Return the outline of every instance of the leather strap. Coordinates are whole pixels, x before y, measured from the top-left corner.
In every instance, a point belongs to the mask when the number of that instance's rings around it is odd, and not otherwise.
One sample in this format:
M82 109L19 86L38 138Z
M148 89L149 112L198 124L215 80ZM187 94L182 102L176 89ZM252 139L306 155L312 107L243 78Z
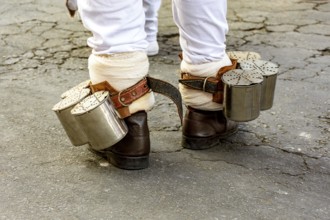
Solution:
M138 99L150 91L150 87L149 89L147 82L147 79L143 79L131 87L112 95L111 97L113 101L113 103L116 109L129 106L132 102Z
M91 84L90 82L89 86L92 92L93 93L94 93L98 91L102 91L104 90L109 91L110 95L111 96L112 96L117 93L119 92L113 88L107 81L104 81L96 84Z
M146 78L145 78L141 80L136 84L124 90L120 91L115 90L107 81L104 81L100 83L96 84L90 84L90 86L92 93L104 90L109 91L111 100L115 108L121 117L121 118L125 118L131 115L128 107L131 103L144 95L148 92L150 91Z
M178 89L171 84L162 80L156 79L148 76L147 78L149 87L155 92L166 96L169 98L176 104L178 113L180 118L181 123L182 125L183 120L183 116L182 99L181 95Z
M111 100L112 100L114 106L121 117L121 118L125 118L131 115L128 106L133 102L152 90L153 91L164 95L168 97L176 104L179 116L182 124L183 111L181 95L177 88L170 84L164 81L147 76L147 77L141 80L134 85L124 90L120 91L120 92L116 90L106 81L96 84L90 84L90 86L92 93L103 90L109 91Z
M210 93L215 93L217 90L219 81L217 78L213 77L198 77L191 75L188 73L181 73L181 79L179 79L179 82L191 88L201 90Z
M193 89L201 90L205 92L212 93L213 95L213 100L211 101L216 102L222 104L223 102L224 85L221 79L221 78L224 73L237 67L237 60L231 59L232 63L232 65L223 67L219 70L215 77L201 77L190 75L192 74L182 72L181 74L181 78L179 81L180 83Z

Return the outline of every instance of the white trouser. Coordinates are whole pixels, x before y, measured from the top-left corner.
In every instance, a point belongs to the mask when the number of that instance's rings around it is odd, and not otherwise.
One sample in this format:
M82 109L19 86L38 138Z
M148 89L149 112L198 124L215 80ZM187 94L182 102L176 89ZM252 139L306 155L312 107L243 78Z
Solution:
M87 42L92 49L94 54L107 54L137 51L145 51L148 45L146 38L146 34L144 30L145 16L142 1L140 0L78 0L78 10L85 27L93 33L93 37L90 37Z
M179 28L180 38L180 42L183 52L183 57L186 62L194 64L198 64L221 60L225 53L225 35L228 30L227 19L226 21L227 4L227 0L172 0L173 4L173 13L175 22Z
M79 13L86 28L92 31L94 37L88 38L88 45L92 47L94 54L106 54L142 50L147 47L146 38L146 34L144 29L145 19L143 4L149 7L147 14L148 19L155 21L155 14L160 4L160 0L144 0L145 2L134 0L78 0ZM227 4L226 0L173 0L173 8L174 22L178 25L180 33L180 42L183 52L184 59L189 63L197 64L221 60L225 53L225 35L228 29L226 18Z
M147 40L148 42L152 42L157 41L158 25L158 12L160 8L161 4L161 0L143 0L143 5L145 13L145 31L147 35Z
M231 62L225 52L226 47L225 42L225 36L228 30L227 19L226 21L227 5L227 0L172 0L173 4L172 4L174 20L179 28L180 39L180 43L183 53L183 60L181 64L181 72L187 72L196 76L206 77L215 76L221 67L231 65ZM209 110L222 110L222 105L212 101L214 95L204 92L198 90L190 89L180 84L179 87L183 100L185 104L198 109Z
M180 34L180 42L183 53L183 60L181 67L182 71L192 72L197 76L203 75L214 76L218 70L223 66L231 64L226 55L225 50L225 35L228 29L226 18L227 3L226 0L173 0L173 7L174 21L178 25ZM142 1L136 0L78 0L78 7L80 15L85 27L93 33L93 36L89 38L87 43L93 50L93 55L106 54L113 54L127 52L145 51L148 45L146 40L145 23L145 15ZM209 93L202 103L193 104L206 94L202 92L194 93L194 98L186 92L187 88L180 88L185 104L208 110L216 110L222 108L218 104L214 107ZM125 77L134 79L128 75L133 75L141 70L135 69L132 73L122 72L117 68L117 72L111 74L107 80L111 83L111 80L114 74L125 74ZM90 74L92 79L97 78L99 66L95 68L90 64ZM138 79L133 81L140 81L140 73ZM205 73L206 68L209 72ZM197 71L192 70L201 70L201 72Z

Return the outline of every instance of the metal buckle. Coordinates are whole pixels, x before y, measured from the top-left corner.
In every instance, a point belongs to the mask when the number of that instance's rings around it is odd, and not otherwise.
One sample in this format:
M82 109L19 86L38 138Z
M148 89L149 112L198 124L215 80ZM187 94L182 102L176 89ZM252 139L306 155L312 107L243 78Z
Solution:
M205 91L207 80L212 76L208 76L210 77L206 77L204 80L203 85L203 91L206 92L206 89Z
M123 90L119 92L118 95L118 101L122 106L126 107L130 106L124 103L123 102L121 99L121 95L122 91L125 91Z

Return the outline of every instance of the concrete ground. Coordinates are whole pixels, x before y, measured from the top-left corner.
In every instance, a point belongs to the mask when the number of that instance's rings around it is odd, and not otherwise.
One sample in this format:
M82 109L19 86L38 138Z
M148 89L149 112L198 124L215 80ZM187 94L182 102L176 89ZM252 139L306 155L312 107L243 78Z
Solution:
M150 168L139 171L127 171L118 169L88 151L85 146L77 147L72 146L52 109L53 105L59 101L61 93L88 78L87 60L90 50L86 46L86 38L90 35L81 25L78 18L70 19L61 1L31 0L10 0L0 4L0 150L0 219L87 219L204 219L208 220L227 219L330 219L330 71L330 3L326 0L279 0L269 1L257 0L249 1L237 0L228 2L228 17L230 28L228 35L228 50L246 50L259 52L265 60L269 60L280 65L280 73L277 84L275 102L272 109L261 113L257 120L241 124L238 133L214 148L202 151L183 150L180 145L181 127L173 104L166 98L157 95L157 104L149 114L149 124L151 131L152 150ZM150 59L151 65L150 74L177 85L179 62L176 54L180 51L177 28L172 22L170 0L164 0L160 15L159 41L161 49L160 54Z

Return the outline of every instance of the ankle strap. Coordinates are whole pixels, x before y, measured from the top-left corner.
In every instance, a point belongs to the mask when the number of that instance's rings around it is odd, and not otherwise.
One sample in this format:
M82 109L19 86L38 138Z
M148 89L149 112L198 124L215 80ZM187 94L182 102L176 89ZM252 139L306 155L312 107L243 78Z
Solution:
M126 89L119 92L112 87L106 80L102 82L94 85L90 84L90 86L92 93L103 90L106 90L110 92L110 97L115 107L121 118L125 118L131 115L128 106L133 102L141 97L147 93L153 91L161 94L166 96L172 100L176 104L178 113L182 124L183 113L182 104L182 100L181 95L177 88L170 84L164 81L147 76L134 85Z
M216 102L222 104L223 100L224 84L221 79L222 75L228 71L234 69L236 69L237 65L237 60L233 59L231 59L232 65L223 67L219 70L215 77L200 77L189 74L191 73L182 72L181 74L181 78L179 81L180 83L193 89L201 90L205 92L212 93L213 95L213 102Z

